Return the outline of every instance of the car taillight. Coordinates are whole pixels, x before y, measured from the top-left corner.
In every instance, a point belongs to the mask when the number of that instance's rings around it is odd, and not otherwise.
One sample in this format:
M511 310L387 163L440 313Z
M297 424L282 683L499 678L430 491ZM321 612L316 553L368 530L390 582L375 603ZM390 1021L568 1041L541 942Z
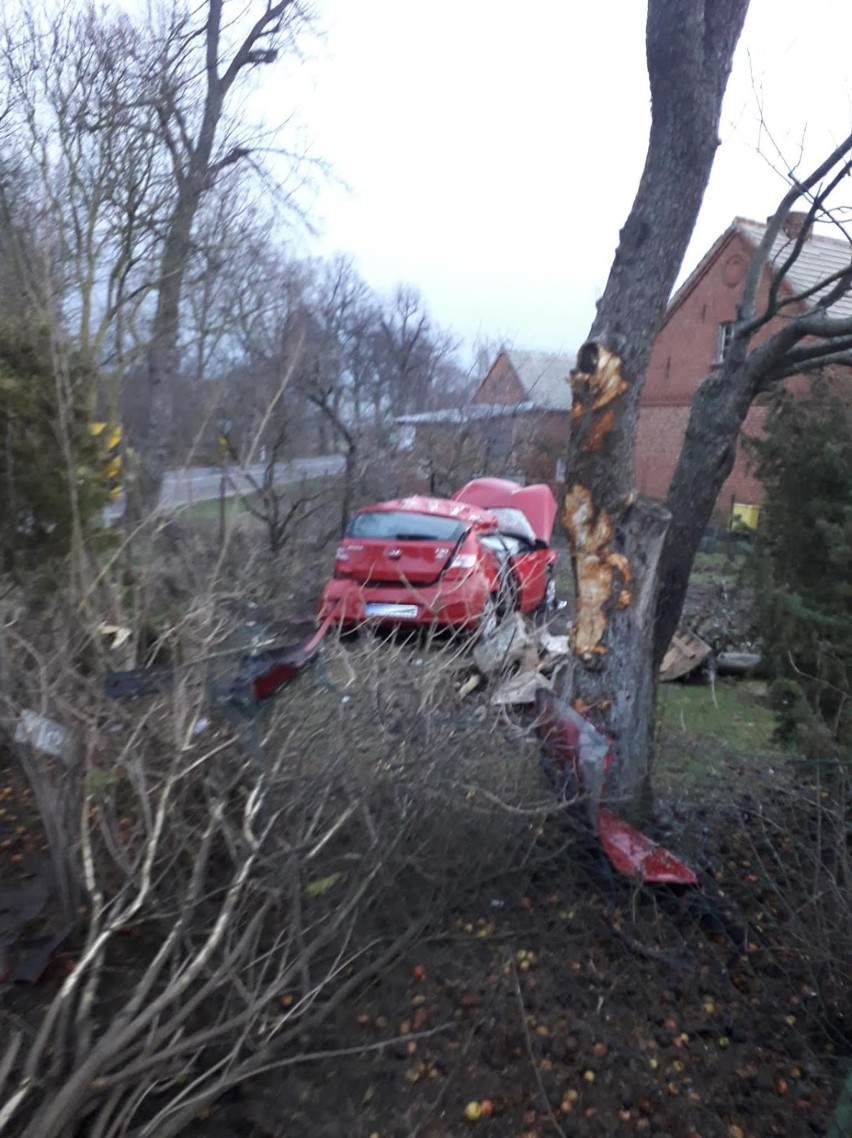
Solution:
M335 556L334 575L339 578L344 577L348 577L352 575L352 569L347 563L349 560L349 550L344 546L339 546L336 551Z
M477 564L477 558L476 554L470 553L459 553L453 559L448 566L448 570L453 570L466 571L471 569Z
M454 580L463 577L467 574L476 566L478 559L476 553L466 552L459 552L451 560L443 574L443 580Z

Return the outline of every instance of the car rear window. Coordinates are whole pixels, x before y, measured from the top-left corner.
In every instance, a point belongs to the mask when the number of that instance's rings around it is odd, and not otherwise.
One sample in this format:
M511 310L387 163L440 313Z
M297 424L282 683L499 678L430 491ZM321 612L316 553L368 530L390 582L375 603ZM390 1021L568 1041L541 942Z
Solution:
M466 525L458 520L438 515L391 511L366 511L353 516L345 536L374 540L388 540L392 541L413 540L434 541L453 544L465 533Z

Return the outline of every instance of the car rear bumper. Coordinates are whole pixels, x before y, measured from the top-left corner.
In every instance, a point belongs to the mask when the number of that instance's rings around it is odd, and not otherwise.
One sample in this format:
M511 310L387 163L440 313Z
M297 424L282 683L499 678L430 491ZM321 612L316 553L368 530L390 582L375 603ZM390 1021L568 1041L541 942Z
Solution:
M484 575L472 574L462 581L415 588L365 586L343 579L331 579L324 589L319 610L321 621L332 612L342 625L351 626L366 623L413 625L438 625L465 628L475 627L485 607L489 594L488 582Z

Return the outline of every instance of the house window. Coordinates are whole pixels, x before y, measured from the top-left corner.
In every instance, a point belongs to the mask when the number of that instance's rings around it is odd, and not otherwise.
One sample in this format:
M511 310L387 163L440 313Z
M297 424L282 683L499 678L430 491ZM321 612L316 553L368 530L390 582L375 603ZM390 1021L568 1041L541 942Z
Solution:
M716 363L722 363L734 337L735 322L733 321L719 323L717 337L717 348Z

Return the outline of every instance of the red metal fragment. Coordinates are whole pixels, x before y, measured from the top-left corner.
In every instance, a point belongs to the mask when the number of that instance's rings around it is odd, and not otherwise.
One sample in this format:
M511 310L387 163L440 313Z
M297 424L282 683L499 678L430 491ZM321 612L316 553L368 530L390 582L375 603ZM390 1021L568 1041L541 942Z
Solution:
M602 846L614 868L625 875L638 878L647 883L688 885L695 886L698 882L694 872L667 850L604 807L599 810L599 835Z
M572 774L588 798L591 823L611 864L618 872L647 883L664 884L698 885L694 872L667 850L601 805L605 777L612 760L612 741L594 726L586 717L549 691L541 689L537 694L537 734L547 744L556 763L565 774Z
M303 643L289 648L277 649L264 654L259 659L260 663L268 662L269 666L267 670L256 673L252 682L252 694L256 700L262 700L277 693L280 689L290 683L313 658L336 615L336 605L328 614L311 637Z

